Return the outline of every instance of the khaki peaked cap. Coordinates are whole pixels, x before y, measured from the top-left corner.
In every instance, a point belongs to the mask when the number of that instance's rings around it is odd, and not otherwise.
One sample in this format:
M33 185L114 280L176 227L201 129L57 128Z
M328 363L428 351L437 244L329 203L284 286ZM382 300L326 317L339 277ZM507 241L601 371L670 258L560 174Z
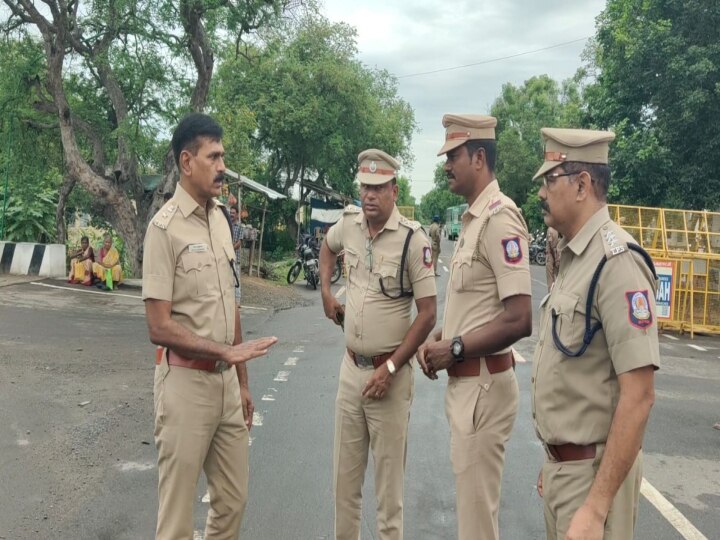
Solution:
M534 176L533 181L565 162L578 162L602 164L608 164L609 143L615 139L615 133L608 131L604 131L577 129L542 128L541 132L544 142L544 162Z
M378 149L369 149L362 152L358 155L358 162L359 166L356 178L361 184L380 185L388 182L397 177L397 171L400 167L399 162L394 158L388 154Z
M488 139L495 140L495 128L497 124L497 120L495 117L483 115L459 114L445 114L442 119L442 123L446 130L445 142L437 155L440 156L464 144L470 140Z

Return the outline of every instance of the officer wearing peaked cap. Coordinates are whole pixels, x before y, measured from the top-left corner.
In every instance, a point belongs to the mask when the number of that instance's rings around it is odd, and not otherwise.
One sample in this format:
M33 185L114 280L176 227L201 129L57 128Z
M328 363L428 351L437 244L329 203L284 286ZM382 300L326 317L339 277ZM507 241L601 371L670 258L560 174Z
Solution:
M546 460L538 480L538 490L544 499L547 539L583 538L632 539L642 479L642 444L645 427L654 398L654 371L660 363L655 304L656 283L652 261L623 229L610 219L606 201L610 178L608 151L615 134L606 131L542 128L546 159L534 177L542 181L539 192L545 223L561 233L559 273L550 293L541 301L540 334L533 361L531 410L535 429L545 448Z
M491 540L499 538L498 517L505 445L509 438L517 414L519 395L511 346L520 339L530 334L532 329L531 286L528 257L528 233L523 219L514 202L502 193L494 173L496 149L495 134L496 119L492 116L447 114L443 119L447 137L438 155L446 154L445 170L450 191L465 197L469 207L462 217L462 227L450 265L451 271L447 288L443 326L419 350L418 357L425 373L431 378L437 378L436 371L447 369L449 377L445 400L447 417L451 428L451 458L457 491L458 537L462 540Z
M399 540L403 538L403 490L409 413L414 391L411 361L420 345L434 326L436 318L436 292L430 243L418 223L404 219L395 205L398 193L396 160L381 150L370 149L360 153L358 175L362 208L348 207L340 221L331 227L321 248L320 265L323 304L326 316L344 327L346 349L341 364L336 405L334 455L335 535L338 540L358 540L360 534L361 492L369 450L373 453L377 507L377 537L381 540ZM347 269L346 309L334 298L329 285L337 254L344 249ZM413 299L418 313L414 321L410 318Z

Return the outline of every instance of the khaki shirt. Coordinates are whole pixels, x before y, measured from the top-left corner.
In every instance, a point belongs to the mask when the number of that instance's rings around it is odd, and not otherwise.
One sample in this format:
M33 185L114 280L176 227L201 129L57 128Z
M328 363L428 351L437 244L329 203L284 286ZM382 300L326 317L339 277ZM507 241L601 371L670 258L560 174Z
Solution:
M395 207L383 229L371 241L366 219L358 206L348 206L340 220L328 230L326 244L332 252L337 253L344 249L348 275L346 288L345 331L346 346L355 353L367 356L378 355L393 351L400 345L411 325L411 310L413 299L436 296L436 289L430 242L418 223L404 218ZM390 299L383 294L380 285L381 278L385 289L390 296L397 296L400 291L400 265L403 248L410 229L414 231L407 254L403 280L404 290L412 290L415 296Z
M227 220L217 202L210 200L208 213L178 184L173 198L165 203L148 225L144 243L142 299L149 298L172 302L171 318L199 336L219 343L232 344L234 340L235 320L234 280L230 261L235 258L230 231Z
M558 251L559 235L555 229L550 227L547 231L546 244L546 277L548 289L549 291L559 272L560 259Z
M528 255L528 235L526 226L513 201L501 193L497 180L493 180L462 216L462 226L452 259L450 277L447 289L442 335L444 340L462 335L486 325L504 311L503 300L512 296L532 294ZM508 348L495 352L500 353L510 351Z
M539 340L535 350L532 381L532 415L538 436L549 445L571 443L582 445L606 442L612 419L619 397L618 375L648 365L659 366L659 350L655 303L656 282L642 257L626 248L627 243L636 243L630 235L610 219L607 207L603 207L589 220L569 243L563 238L560 242L560 271L552 290L542 301ZM592 306L592 323L600 321L602 326L583 355L574 359L565 356L555 346L552 335L552 310L558 314L556 329L562 344L574 352L580 348L585 330L586 301L591 279L604 254L609 258L601 272Z
M430 225L429 233L432 243L432 248L439 253L441 240L440 225L434 222Z

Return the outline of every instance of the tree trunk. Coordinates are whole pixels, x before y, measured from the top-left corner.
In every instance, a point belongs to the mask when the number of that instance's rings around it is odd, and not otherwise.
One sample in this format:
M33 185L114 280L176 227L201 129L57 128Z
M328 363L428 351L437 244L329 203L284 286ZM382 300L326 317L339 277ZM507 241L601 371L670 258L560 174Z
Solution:
M56 212L56 227L57 243L65 243L67 240L67 229L65 219L65 208L67 199L71 193L76 183L75 178L69 175L64 175L63 184L59 192L59 197Z

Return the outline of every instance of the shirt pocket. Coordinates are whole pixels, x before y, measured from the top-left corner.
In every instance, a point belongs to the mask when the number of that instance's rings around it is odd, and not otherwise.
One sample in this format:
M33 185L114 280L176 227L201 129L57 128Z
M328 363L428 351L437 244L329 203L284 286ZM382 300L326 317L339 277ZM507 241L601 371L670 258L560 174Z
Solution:
M459 252L455 259L455 270L456 274L453 278L453 290L456 292L476 292L482 290L482 279L485 267L479 260L473 260L473 251Z
M382 293L383 287L387 295L396 296L400 293L400 283L399 264L392 261L385 260L380 263L378 270L372 274L370 290ZM403 284L407 290L409 283L405 282ZM380 283L382 279L382 288Z
M578 296L574 294L558 291L550 296L545 308L548 312L545 316L550 316L549 322L554 341L556 335L564 347L574 352L579 349L582 342L585 330L585 310Z
M196 296L201 296L209 294L209 283L216 278L213 274L214 259L212 254L209 250L205 252L187 252L181 255L181 268L184 275L184 284L190 294Z
M351 251L346 248L345 251L345 262L348 279L348 285L351 287L358 286L358 271L359 257L357 253Z

